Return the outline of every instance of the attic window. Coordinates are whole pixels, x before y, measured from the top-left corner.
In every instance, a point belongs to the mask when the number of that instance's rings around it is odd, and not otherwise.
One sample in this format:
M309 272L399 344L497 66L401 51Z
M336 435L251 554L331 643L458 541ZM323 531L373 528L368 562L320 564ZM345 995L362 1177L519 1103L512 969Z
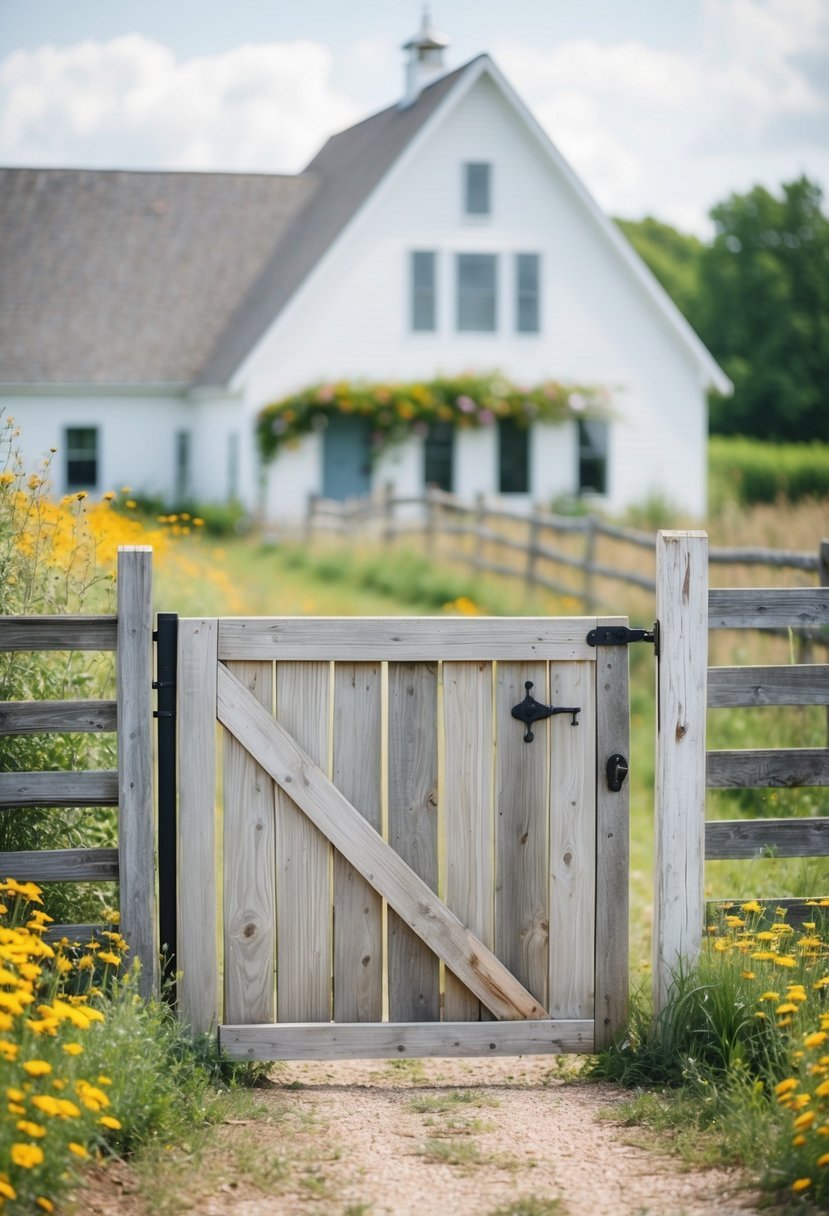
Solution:
M66 489L96 488L98 481L98 429L94 427L67 428L65 448L66 454Z
M491 211L491 167L490 163L469 162L464 165L464 210L467 215L489 215Z

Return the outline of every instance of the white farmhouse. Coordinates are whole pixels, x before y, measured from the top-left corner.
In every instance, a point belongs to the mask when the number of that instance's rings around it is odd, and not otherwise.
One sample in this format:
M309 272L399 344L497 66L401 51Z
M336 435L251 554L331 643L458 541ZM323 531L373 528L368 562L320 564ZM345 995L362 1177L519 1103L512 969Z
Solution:
M116 490L123 484L172 502L236 499L274 521L300 516L309 492L342 498L390 482L408 494L434 480L462 496L509 494L518 505L588 492L612 512L655 493L702 516L706 497L706 390L729 391L728 380L659 285L594 201L487 54L447 74L442 64L445 42L426 21L408 44L404 100L331 138L300 175L0 169L0 389L3 406L21 422L28 460L56 447L55 490ZM254 439L257 415L266 404L314 383L352 379L401 381L496 369L517 383L559 382L607 387L612 405L606 422L535 423L524 443L502 425L413 436L370 465L362 420L344 415L266 465Z

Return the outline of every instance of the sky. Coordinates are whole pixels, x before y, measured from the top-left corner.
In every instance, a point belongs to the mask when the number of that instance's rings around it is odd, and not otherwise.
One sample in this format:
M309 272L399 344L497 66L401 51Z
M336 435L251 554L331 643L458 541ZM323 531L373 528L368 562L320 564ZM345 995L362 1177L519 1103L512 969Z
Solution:
M0 0L0 164L19 166L202 170L293 173L302 169L329 135L400 99L403 81L403 42L418 30L423 7L419 0L155 0ZM829 0L456 0L431 0L432 25L448 37L447 69L488 51L606 212L631 219L651 215L705 237L712 229L707 213L716 202L760 184L771 190L805 173L829 194Z

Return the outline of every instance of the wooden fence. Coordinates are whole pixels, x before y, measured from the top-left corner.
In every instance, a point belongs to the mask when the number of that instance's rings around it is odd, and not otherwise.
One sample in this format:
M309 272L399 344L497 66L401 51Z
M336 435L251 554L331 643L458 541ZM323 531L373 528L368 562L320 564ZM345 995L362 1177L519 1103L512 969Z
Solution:
M387 486L379 495L340 502L309 495L305 523L305 541L323 535L371 539L387 546L399 540L419 540L446 561L482 572L513 578L529 588L537 587L575 600L590 613L602 607L615 611L619 606L612 601L619 585L655 595L657 583L655 568L656 534L616 525L591 514L571 517L535 510L522 513L479 495L473 504L433 488L421 496L395 496ZM824 541L815 553L768 548L708 548L709 565L754 567L801 572L829 585L829 541Z
M709 631L767 629L824 631L829 630L829 589L822 587L747 589L708 589L708 540L703 532L664 532L657 538L658 708L655 823L656 829L654 960L654 999L656 1008L662 1007L677 959L695 956L705 921L704 872L705 860L829 856L829 817L744 819L706 822L706 789L829 787L829 747L706 751L706 716L709 709L747 707L829 705L829 664L799 663L782 666L708 667ZM777 899L774 904L803 906L803 900Z
M119 548L117 572L117 614L108 616L0 616L0 651L115 651L116 700L16 702L0 702L0 735L117 731L117 770L0 772L0 807L21 815L34 807L118 807L118 848L85 848L0 852L0 875L39 883L57 881L119 881L120 889L121 930L131 946L131 956L142 960L141 989L145 996L157 988L158 949L155 919L155 831L153 797L152 694L152 549L146 546ZM89 938L96 926L52 925L51 935Z

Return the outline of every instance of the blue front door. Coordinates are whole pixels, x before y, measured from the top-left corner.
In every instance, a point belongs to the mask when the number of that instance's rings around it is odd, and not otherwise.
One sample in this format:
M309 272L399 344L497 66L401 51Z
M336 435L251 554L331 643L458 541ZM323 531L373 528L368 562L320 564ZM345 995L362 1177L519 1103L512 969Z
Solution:
M370 491L370 465L369 461L370 423L365 418L333 413L324 432L323 473L323 495L329 499L344 500L349 497L367 495Z

